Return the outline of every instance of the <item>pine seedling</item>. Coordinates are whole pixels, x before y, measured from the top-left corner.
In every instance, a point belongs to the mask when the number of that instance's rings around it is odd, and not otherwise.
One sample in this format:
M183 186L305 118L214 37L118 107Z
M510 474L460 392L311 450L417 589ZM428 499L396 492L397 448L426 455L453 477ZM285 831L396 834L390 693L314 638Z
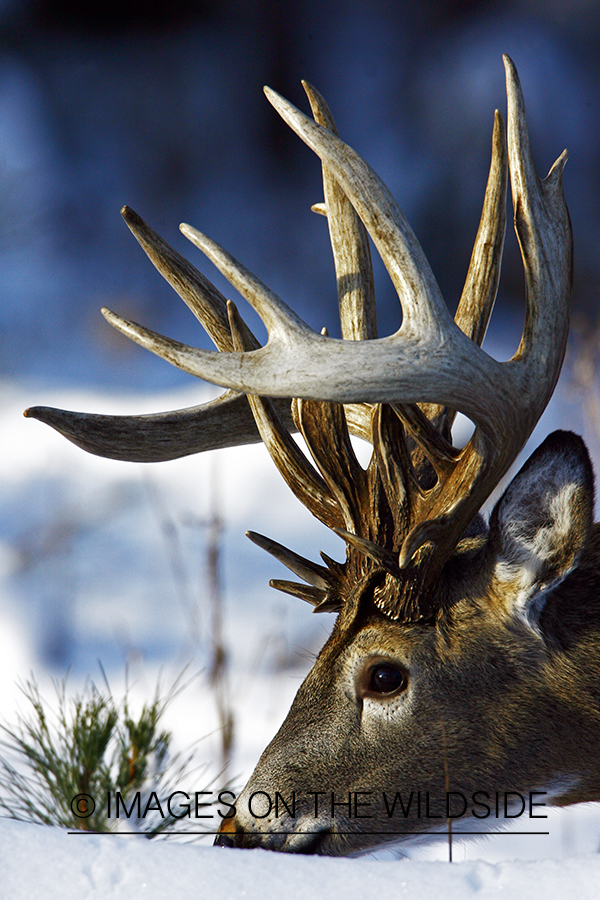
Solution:
M171 734L159 726L169 703L182 688L179 677L166 696L161 698L158 686L153 703L145 705L137 718L131 712L127 693L120 703L116 703L108 686L102 693L92 681L87 683L82 694L67 698L67 678L55 683L57 706L53 711L42 697L34 678L21 687L30 708L26 714L19 713L16 727L0 726L5 736L0 745L8 753L0 756L0 811L9 818L72 829L102 832L121 830L137 831L149 837L192 829L192 822L175 808L172 812L166 801L172 791L184 789L184 781L190 782L194 750L186 756L169 754Z

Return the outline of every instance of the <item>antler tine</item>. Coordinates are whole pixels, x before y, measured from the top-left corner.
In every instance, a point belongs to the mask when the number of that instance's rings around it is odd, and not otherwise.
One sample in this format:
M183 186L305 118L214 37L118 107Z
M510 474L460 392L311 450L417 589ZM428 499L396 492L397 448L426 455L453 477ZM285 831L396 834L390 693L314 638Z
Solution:
M292 406L292 414L322 475L330 493L336 500L337 506L343 517L344 526L356 532L362 529L366 497L369 495L366 474L357 460L350 440L343 405L314 401L295 400Z
M365 228L343 190L327 166L323 163L323 182L325 206L335 267L342 338L350 340L365 340L377 337L376 307L373 275L369 243ZM306 81L301 81L309 101L315 122L337 135L337 129L329 107L319 92Z
M342 605L342 600L334 594L337 583L336 575L328 569L302 557L275 541L267 537L248 530L245 534L251 541L272 555L293 572L308 583L308 585L301 584L285 580L273 579L269 582L270 586L277 590L298 597L313 606L313 613L339 611Z
M397 556L374 542L342 529L334 528L335 533L349 544L354 547L362 553L372 559L386 571L396 577L400 577L402 573L398 563Z
M217 348L222 351L231 351L233 347L227 314L226 299L209 280L146 224L142 218L129 207L124 206L121 211L124 221L150 260L160 273L182 299L200 322L214 342ZM261 345L244 323L243 328L247 333L248 341L254 350Z
M551 168L546 180L541 181L536 174L530 151L525 115L525 107L518 74L510 58L505 56L508 108L508 148L516 230L524 263L526 283L527 310L523 339L513 359L534 376L550 369L552 377L540 378L539 404L546 404L555 386L564 356L568 331L569 304L564 301L570 297L572 282L572 237L571 224L562 189L562 174L568 155L565 150Z
M295 574L313 586L322 590L330 590L335 584L336 580L334 575L325 567L304 558L275 541L265 536L249 530L246 535L251 541L273 556Z
M482 344L493 309L499 284L506 225L506 197L508 177L506 137L504 122L500 113L496 109L492 139L492 155L481 217L465 282L454 320L460 329L479 346Z
M493 309L499 285L506 226L506 199L508 176L506 133L503 118L496 109L492 139L492 155L481 217L464 285L455 316L455 324L480 347L482 345ZM432 422L446 414L446 429L451 430L457 410L429 404L422 407L425 417ZM418 432L412 430L413 436L421 444ZM425 448L426 454L431 461L436 458Z
M422 410L418 404L391 404L392 408L408 429L416 442L435 466L437 471L455 463L461 452L453 447L433 424L430 418ZM431 404L428 409L429 416L437 408Z
M270 337L274 334L288 335L297 331L312 333L308 325L277 295L227 251L214 241L190 225L182 222L180 229L183 235L202 251L257 312L265 324Z
M314 587L295 582L276 579L271 579L269 582L270 587L285 593L299 598L309 603L313 606L313 613L320 612L339 611L341 604L339 600L333 604L328 598L328 592L322 590Z
M329 592L323 591L317 588L307 586L294 582L272 579L268 584L273 588L301 599L309 603L313 606L313 613L335 612L339 612L343 605L342 600Z
M402 331L406 334L417 326L419 331L432 330L437 333L452 321L426 257L411 228L389 190L368 164L351 148L329 131L319 126L273 90L265 86L265 95L279 114L298 136L318 155L340 184L365 225L379 252L401 300L404 317Z

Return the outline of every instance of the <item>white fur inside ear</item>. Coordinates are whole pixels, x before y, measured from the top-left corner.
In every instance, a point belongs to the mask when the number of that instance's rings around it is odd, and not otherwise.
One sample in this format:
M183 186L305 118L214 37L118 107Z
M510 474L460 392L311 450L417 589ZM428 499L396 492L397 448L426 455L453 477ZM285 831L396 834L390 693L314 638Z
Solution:
M588 532L590 515L589 476L581 457L569 447L539 449L509 486L494 511L490 525L494 533L495 561L495 578L501 590L508 592L513 606L535 628L550 588L554 588L575 566Z
M531 495L519 497L520 504L507 504L500 517L500 524L504 539L503 545L504 557L499 560L499 567L508 569L503 580L509 580L515 577L515 569L523 568L531 571L535 578L555 554L558 548L568 540L573 526L573 501L579 485L569 483L562 486L554 496L538 498L539 505L531 510ZM529 517L517 518L523 512L530 513Z

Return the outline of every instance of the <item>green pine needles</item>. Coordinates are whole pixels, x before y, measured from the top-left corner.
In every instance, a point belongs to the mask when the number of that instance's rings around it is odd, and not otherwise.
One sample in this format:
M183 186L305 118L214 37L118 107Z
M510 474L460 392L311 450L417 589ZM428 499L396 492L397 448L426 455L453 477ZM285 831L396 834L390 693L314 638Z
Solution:
M67 679L55 682L56 708L52 710L42 696L34 679L21 687L29 706L26 714L18 713L17 727L0 726L5 737L0 742L0 815L19 820L94 832L136 831L149 837L201 830L186 810L184 793L190 785L195 751L170 756L171 734L160 726L167 706L185 686L180 675L166 696L161 698L158 686L152 704L144 704L139 715L132 715L127 690L122 702L116 702L108 686L102 692L89 680L80 696L67 697Z

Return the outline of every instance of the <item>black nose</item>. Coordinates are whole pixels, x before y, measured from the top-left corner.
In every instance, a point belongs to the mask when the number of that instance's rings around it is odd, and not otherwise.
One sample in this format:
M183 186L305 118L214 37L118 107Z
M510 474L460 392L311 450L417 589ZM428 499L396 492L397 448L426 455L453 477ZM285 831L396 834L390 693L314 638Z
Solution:
M232 836L225 833L218 833L214 841L214 846L218 846L222 847L231 848L235 847L235 842Z

